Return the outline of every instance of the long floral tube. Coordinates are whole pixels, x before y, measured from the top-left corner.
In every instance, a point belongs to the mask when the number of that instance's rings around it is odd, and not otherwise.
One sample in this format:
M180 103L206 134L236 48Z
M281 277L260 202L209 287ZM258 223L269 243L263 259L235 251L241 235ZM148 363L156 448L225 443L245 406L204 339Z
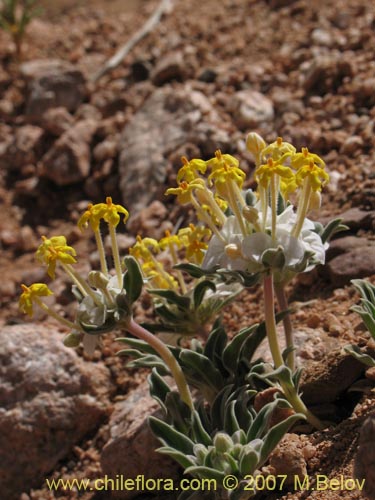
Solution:
M264 275L264 282L263 280L264 290L265 314L266 331L271 352L275 364L275 368L279 368L284 364L277 338L276 325L274 306L274 291L273 278L272 274ZM297 413L301 413L305 415L308 422L316 428L322 430L324 426L321 421L310 412L302 401L295 388L291 388L281 381L279 381L284 394L287 399Z
M192 409L194 408L192 397L184 375L180 367L175 358L167 346L154 335L131 319L126 324L126 330L138 338L146 342L157 351L170 370L172 375L174 378L183 401Z

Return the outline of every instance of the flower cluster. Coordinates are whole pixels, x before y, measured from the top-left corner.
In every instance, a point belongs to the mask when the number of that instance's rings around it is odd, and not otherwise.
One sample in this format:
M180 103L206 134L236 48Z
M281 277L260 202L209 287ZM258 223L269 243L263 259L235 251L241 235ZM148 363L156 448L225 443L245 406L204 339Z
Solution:
M245 173L239 166L238 160L232 156L217 151L215 157L205 162L195 159L188 162L185 158L177 177L179 187L167 189L166 194L174 194L181 203L191 203L196 210L198 218L211 230L213 234L202 264L204 269L220 268L254 274L272 271L276 282L286 282L297 273L310 270L318 263L324 263L325 255L325 246L315 228L315 224L306 217L310 210L319 206L321 189L329 179L322 159L305 148L299 154L293 146L279 138L272 144L267 145L261 137L253 133L247 137L247 148L256 158L255 180L259 183L256 195L243 190ZM296 211L291 201L297 201Z
M54 293L43 283L35 283L30 286L22 285L23 292L20 298L20 309L29 315L33 315L33 305L36 304L59 321L70 328L71 332L65 339L65 344L75 348L82 341L86 351L92 354L99 340L100 334L111 329L121 320L125 320L129 313L129 302L123 287L123 276L124 270L118 252L116 236L116 228L120 221L120 213L127 221L128 213L124 206L112 204L112 200L109 196L104 203L89 206L78 222L78 226L83 230L90 225L95 235L99 252L101 267L101 271L90 271L87 281L73 266L76 262L76 252L73 247L69 246L64 236L42 237L42 242L36 253L36 258L47 267L47 273L53 280L58 265L66 273L72 282L74 292L79 301L76 319L72 322L59 315L40 298ZM102 220L107 223L112 243L112 253L115 269L115 276L109 273L99 224Z

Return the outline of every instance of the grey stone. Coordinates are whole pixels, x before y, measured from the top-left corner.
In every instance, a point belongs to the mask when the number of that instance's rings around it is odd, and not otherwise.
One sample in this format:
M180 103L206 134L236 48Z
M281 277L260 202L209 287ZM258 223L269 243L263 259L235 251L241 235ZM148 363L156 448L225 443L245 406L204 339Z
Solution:
M58 185L63 186L82 181L89 175L91 158L90 145L91 139L97 128L97 122L91 119L87 119L77 122L75 126L68 130L55 142L47 153L43 157L41 163L41 175L50 179Z
M160 416L158 412L159 405L148 395L148 384L144 383L128 395L126 400L116 403L114 411L111 416L109 424L111 436L109 441L102 450L101 463L103 473L114 479L118 474L134 480L138 475L144 475L145 479L158 478L178 479L180 472L179 466L170 458L155 451L161 445L153 435L147 424L147 416L152 415ZM115 498L130 499L139 495L140 491L117 491L111 492Z
M124 204L134 213L144 208L152 201L161 196L165 189L165 182L169 166L167 158L183 145L189 143L196 144L204 152L213 156L215 149L229 145L229 136L220 126L220 120L207 97L201 92L192 90L187 84L183 86L166 86L155 91L149 98L126 126L122 135L119 146L120 154L119 164L120 186ZM208 144L212 146L212 151L207 151Z
M25 125L16 129L13 140L9 142L3 153L0 157L0 164L5 168L12 170L17 170L28 164L35 164L39 153L40 152L44 130L39 127L31 125Z
M259 92L249 89L235 93L230 100L229 107L233 115L234 120L240 129L249 129L257 127L265 123L272 121L274 117L273 103L269 98Z
M45 110L56 107L64 107L70 111L75 111L83 99L86 93L85 79L81 71L67 62L55 59L47 60L35 60L24 63L20 66L21 75L25 78L28 83L28 96L26 108L26 115L33 121L39 122Z
M40 484L61 459L65 457L82 438L97 427L106 415L106 399L109 388L109 371L103 366L85 362L72 350L65 347L62 342L62 336L51 327L34 324L6 326L0 332L0 487L3 497L12 500L17 498L20 493Z
M181 52L173 52L168 54L158 61L155 67L152 71L150 77L152 82L156 85L162 85L173 80L183 80L185 76L185 69L184 60Z
M375 274L375 245L358 247L335 257L327 264L327 270L331 281L337 288L349 283L351 279L364 278Z

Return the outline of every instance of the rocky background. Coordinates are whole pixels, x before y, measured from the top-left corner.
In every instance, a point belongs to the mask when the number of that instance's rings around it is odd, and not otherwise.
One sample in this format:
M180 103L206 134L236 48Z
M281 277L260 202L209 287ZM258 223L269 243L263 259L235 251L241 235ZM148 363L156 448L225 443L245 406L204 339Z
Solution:
M102 202L106 195L130 209L131 217L120 237L120 247L125 252L138 234L160 237L178 221L189 222L194 215L163 196L166 187L174 183L181 156L210 158L216 149L236 155L251 178L254 165L244 146L247 132L255 130L271 142L279 135L299 148L305 145L325 159L332 179L324 192L322 211L314 216L323 222L339 215L350 228L332 243L325 266L301 278L289 288L301 363L306 367L303 388L306 402L339 424L323 432L306 435L289 435L269 462L275 473L351 475L360 426L374 405L374 374L340 352L340 346L351 342L366 345L369 339L358 317L348 309L359 299L350 284L350 278L375 277L375 137L375 10L368 0L184 0L176 0L156 28L130 52L119 67L96 81L92 78L113 53L135 33L159 5L154 0L43 1L44 13L31 22L26 36L22 62L16 63L10 36L0 31L0 301L0 489L5 499L110 499L109 492L48 492L44 478L98 478L104 474L131 477L147 472L151 476L178 477L180 471L170 462L151 451L156 445L145 426L144 415L156 410L145 389L146 373L129 370L116 354L119 347L110 335L92 359L62 346L63 331L40 313L30 323L16 308L21 284L46 280L45 273L35 262L34 253L42 235L65 234L78 251L82 272L98 262L94 244L89 234L81 234L74 224L89 202ZM245 291L224 317L232 332L262 318L262 302L260 290ZM61 277L52 283L56 309L75 311L69 284ZM290 486L277 499L343 499L341 492L293 492ZM146 298L136 311L140 319L151 312ZM362 493L345 491L346 499L364 499Z

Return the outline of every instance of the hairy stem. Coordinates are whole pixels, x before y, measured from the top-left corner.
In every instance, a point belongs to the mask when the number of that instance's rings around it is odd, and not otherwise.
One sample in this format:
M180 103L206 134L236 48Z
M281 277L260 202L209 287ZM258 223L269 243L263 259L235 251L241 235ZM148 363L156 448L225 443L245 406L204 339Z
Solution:
M138 324L132 319L126 324L126 329L136 337L147 342L150 346L154 348L166 364L175 380L182 400L193 410L194 406L190 391L184 375L180 366L170 350L166 345L153 334Z
M283 323L287 348L294 348L294 337L292 324L290 314L291 313L287 312L283 319ZM288 308L288 303L286 295L285 290L284 284L280 284L275 287L275 292L277 299L279 305L280 311L286 311ZM286 362L287 366L293 371L295 370L295 351L294 349L288 354Z

